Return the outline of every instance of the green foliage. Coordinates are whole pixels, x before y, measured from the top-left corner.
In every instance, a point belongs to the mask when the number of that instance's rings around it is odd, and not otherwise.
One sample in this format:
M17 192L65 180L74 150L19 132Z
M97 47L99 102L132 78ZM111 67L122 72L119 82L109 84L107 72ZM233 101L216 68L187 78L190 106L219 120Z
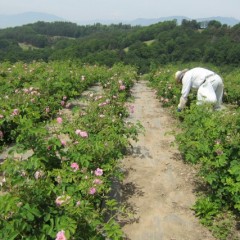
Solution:
M213 219L219 212L220 208L219 204L215 203L208 198L199 198L196 202L193 208L193 210L195 210L197 216L201 218L201 223L205 225L210 225Z
M236 105L240 106L240 74L239 69L235 68L237 69L232 69L232 71L225 75L224 78L224 83L226 91L224 98L226 102Z
M129 139L136 139L142 125L125 122L125 118L131 114L130 110L125 103L130 94L136 72L134 68L121 65L116 65L110 69L94 66L82 66L72 62L52 62L48 64L35 62L30 65L18 63L14 67L8 64L2 66L2 76L8 83L8 88L2 83L5 88L5 93L10 101L4 103L1 129L5 135L8 126L9 137L15 139L15 143L6 160L0 165L1 181L0 212L0 239L53 239L63 231L67 239L122 239L123 233L115 219L117 214L122 214L117 202L109 197L112 186L112 179L119 179L123 176L119 169L118 160L122 158L129 144ZM100 93L91 93L84 97L80 96L83 90L95 83L101 84L104 91ZM71 113L67 104L73 104L77 96L80 102L85 101L87 106L76 105ZM33 96L32 91L36 91L38 99L35 103L41 103L38 108L30 103ZM43 111L47 106L53 110L57 100L57 106L55 111ZM19 104L19 111L13 111L13 115L8 115L15 108L15 104ZM111 212L112 214L109 220L104 217ZM16 94L16 87L20 93L24 90L24 94ZM16 124L14 130L12 125L8 122ZM23 156L16 159L16 154ZM6 144L5 139L1 140Z
M85 63L106 65L110 67L117 63L122 62L133 65L138 67L138 73L148 73L152 64L166 64L173 63L195 61L214 64L220 66L228 65L239 66L239 25L231 27L224 25L216 21L210 21L205 28L201 28L201 23L184 19L180 26L174 21L161 22L147 26L133 26L121 24L103 25L99 23L93 25L83 26L68 22L57 22L51 23L39 22L18 27L2 29L0 31L0 60L7 60L13 62L21 60L27 62L34 60L61 60L78 59ZM20 48L19 44L31 46L28 50ZM153 44L145 44L150 42Z
M234 236L232 226L239 213L240 207L240 166L239 162L240 142L240 119L240 113L236 103L238 103L238 89L239 85L237 69L232 69L224 68L218 71L224 76L226 89L225 101L236 105L226 106L226 110L220 111L213 111L212 106L207 104L203 105L196 105L196 95L190 96L187 107L180 113L175 113L180 96L180 91L177 90L177 85L173 83L174 79L174 74L177 70L176 66L167 66L159 69L153 68L152 72L148 75L151 87L156 88L158 97L164 106L174 107L174 116L180 120L179 125L180 130L175 135L179 149L185 161L192 164L197 164L199 170L198 174L201 180L200 184L204 190L201 196L197 201L193 208L202 223L210 228L219 239L227 239ZM216 66L211 68L218 72ZM176 94L177 98L175 99L173 94ZM225 215L228 219L223 219ZM185 66L180 69L187 68Z

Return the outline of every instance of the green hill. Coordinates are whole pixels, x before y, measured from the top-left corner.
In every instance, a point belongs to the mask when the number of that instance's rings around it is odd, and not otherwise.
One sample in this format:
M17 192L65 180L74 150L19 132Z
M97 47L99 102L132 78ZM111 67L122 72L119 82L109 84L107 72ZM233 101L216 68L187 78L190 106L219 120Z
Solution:
M82 26L69 22L37 22L33 24L24 25L20 27L8 28L0 30L0 61L8 61L12 62L19 61L29 62L33 60L40 60L47 61L54 60L77 59L85 63L100 64L111 66L117 62L122 62L126 64L136 65L142 73L149 71L150 67L156 65L169 63L195 61L200 62L208 62L219 65L225 64L238 66L240 62L240 24L237 24L232 27L214 20L210 21L203 27L202 23L195 20L185 20L179 25L176 20L161 22L147 26L134 26L123 24L102 25L100 23L92 25Z

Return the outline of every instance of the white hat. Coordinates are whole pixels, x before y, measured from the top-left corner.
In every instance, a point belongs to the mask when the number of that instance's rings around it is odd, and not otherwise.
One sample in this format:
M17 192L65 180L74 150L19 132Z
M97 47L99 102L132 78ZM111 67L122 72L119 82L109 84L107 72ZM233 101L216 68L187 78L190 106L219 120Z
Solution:
M175 78L177 82L181 82L182 79L184 75L188 70L189 69L185 69L181 71L177 71L175 74Z
M178 82L181 74L181 71L177 71L175 74L175 78Z

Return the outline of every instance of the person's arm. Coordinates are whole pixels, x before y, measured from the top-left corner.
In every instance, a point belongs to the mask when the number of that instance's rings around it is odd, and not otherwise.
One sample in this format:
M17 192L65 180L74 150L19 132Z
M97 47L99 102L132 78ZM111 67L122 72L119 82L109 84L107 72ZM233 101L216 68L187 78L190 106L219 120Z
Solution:
M187 98L185 98L182 96L181 95L180 100L178 106L178 107L177 111L180 112L181 112L181 111L185 106L187 102Z
M184 77L182 81L182 88L180 100L178 106L178 111L180 112L185 106L187 102L187 99L191 89L192 85L191 76L184 76Z

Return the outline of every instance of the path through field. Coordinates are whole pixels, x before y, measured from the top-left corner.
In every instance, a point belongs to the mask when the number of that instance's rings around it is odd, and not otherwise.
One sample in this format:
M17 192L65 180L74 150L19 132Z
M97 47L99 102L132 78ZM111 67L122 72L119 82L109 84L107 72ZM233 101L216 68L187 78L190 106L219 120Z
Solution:
M173 135L167 133L175 128L174 121L168 113L166 109L162 108L155 96L154 91L147 87L146 82L140 80L133 89L133 94L135 98L134 107L135 111L132 115L129 120L135 122L139 120L145 129L145 135L140 135L138 143L133 142L133 148L132 153L123 160L123 167L126 173L126 177L121 188L122 194L122 201L128 205L135 213L136 221L125 223L122 228L128 239L133 240L210 240L214 239L207 229L202 226L194 215L194 212L190 209L195 200L194 187L194 176L195 172L194 168L183 163L176 147L170 146L174 139Z

